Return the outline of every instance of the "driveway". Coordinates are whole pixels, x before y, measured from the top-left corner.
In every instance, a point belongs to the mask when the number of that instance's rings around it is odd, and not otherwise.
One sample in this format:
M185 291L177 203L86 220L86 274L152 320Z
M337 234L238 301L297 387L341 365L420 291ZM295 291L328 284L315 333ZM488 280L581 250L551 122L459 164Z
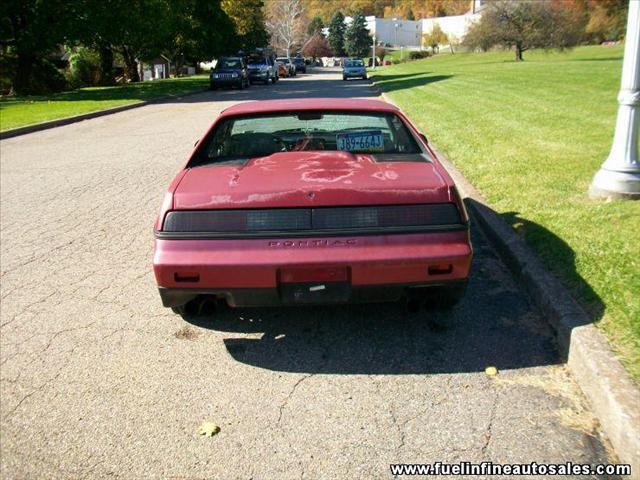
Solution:
M455 326L447 330L433 328L426 313L408 313L399 305L224 310L183 319L161 306L152 271L153 223L165 190L199 136L222 109L244 100L313 96L373 97L373 90L363 81L343 82L337 70L285 79L273 86L252 86L249 90L209 92L1 141L1 214L0 460L2 478L388 478L390 462L564 462L597 463L613 461L588 407L556 349L550 328L534 309L480 233L473 230L475 261L468 295L453 313ZM222 430L211 439L196 433L203 421L214 421ZM485 366L497 366L500 372L495 378L484 374Z

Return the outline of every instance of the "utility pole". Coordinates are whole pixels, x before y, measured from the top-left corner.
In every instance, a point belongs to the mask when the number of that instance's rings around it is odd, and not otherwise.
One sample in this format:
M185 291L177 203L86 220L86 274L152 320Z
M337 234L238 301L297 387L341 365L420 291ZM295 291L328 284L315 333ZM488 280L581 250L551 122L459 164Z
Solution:
M590 198L635 199L640 199L640 163L638 157L638 131L640 127L640 0L630 0L629 7L622 74L621 87L618 97L619 105L615 133L611 150L609 156L594 177L589 192Z
M372 69L375 70L376 66L376 37L374 33L373 37L372 52Z

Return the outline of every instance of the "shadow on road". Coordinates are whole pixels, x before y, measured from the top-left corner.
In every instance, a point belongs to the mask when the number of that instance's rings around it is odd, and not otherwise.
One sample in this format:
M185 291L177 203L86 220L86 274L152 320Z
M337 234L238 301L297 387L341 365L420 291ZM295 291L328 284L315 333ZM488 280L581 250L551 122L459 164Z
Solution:
M527 297L513 281L506 267L490 247L481 233L472 228L475 257L467 295L451 313L429 312L408 313L400 304L381 304L311 307L223 309L212 314L188 317L187 321L199 327L241 335L223 340L228 352L237 361L265 369L289 372L338 374L409 374L479 372L492 365L504 370L564 363L566 359L559 353L551 327L534 308ZM565 242L538 225L527 222L527 228L547 237L547 242L576 277L572 251ZM430 321L430 315L453 315L453 327L445 330L435 329Z

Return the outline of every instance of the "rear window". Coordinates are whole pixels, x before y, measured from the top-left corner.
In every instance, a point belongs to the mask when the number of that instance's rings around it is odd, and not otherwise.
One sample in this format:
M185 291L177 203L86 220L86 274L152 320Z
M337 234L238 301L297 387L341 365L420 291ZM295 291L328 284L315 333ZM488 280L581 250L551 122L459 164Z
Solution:
M267 64L267 60L263 57L255 56L250 56L248 60L248 65L262 65Z
M216 69L241 69L242 67L241 60L239 59L223 59L216 65Z
M399 154L414 155L422 151L401 118L392 113L352 112L325 112L306 111L294 113L229 117L222 120L205 139L189 166L195 166L223 161L244 160L251 158L268 156L280 152L313 151L346 151L354 153L389 154Z
M345 62L345 66L348 67L364 67L364 62L361 60L348 60Z

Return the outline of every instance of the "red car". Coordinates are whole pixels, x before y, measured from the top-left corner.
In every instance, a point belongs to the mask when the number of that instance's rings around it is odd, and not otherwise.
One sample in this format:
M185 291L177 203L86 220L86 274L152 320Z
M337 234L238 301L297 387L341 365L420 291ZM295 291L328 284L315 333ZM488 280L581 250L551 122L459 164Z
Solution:
M464 294L472 257L467 213L453 182L422 135L395 106L380 101L352 99L294 99L241 103L224 111L200 140L183 168L172 181L155 224L154 270L163 305L183 315L191 301L204 294L224 299L232 306L339 303L357 301L427 300L443 307L451 306Z
M276 63L278 67L278 73L279 77L284 78L289 76L289 74L288 70L286 66L283 62L277 61Z

